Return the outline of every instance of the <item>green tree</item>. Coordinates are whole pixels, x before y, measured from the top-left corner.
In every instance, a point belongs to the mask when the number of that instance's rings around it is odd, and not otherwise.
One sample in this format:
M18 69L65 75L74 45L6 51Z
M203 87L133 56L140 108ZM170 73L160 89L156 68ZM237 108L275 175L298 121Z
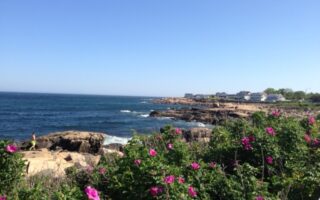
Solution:
M309 97L311 101L315 103L319 103L320 101L320 94L316 93L317 94L313 94Z
M306 96L305 92L301 91L296 91L295 93L294 91L293 98L293 99L298 100L302 100L306 98Z
M273 88L272 88L268 88L264 90L265 93L270 94L275 94L279 92L275 89Z

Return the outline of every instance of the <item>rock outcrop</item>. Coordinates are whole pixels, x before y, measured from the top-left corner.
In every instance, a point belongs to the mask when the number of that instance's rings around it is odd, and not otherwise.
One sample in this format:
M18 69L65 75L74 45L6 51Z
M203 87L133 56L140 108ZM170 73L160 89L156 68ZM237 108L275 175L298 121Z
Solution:
M100 155L95 155L84 153L71 152L63 151L50 151L44 148L36 151L22 151L23 156L27 167L26 170L26 175L29 176L38 175L42 175L54 177L60 177L65 175L65 169L73 166L77 166L79 168L84 168L91 167L97 165L100 159Z
M285 116L292 117L303 118L311 114L317 116L320 112L320 108L308 108L301 106L297 104L289 105L291 104L283 104L285 105L263 102L241 102L231 101L212 99L211 98L207 99L199 99L177 98L179 97L174 98L160 98L153 101L154 103L163 104L171 104L184 105L188 107L200 107L203 109L215 110L221 113L220 111L224 112L231 111L231 116L234 113L239 116L251 114L255 112L260 111L270 113L275 110L281 110L281 113Z
M183 136L187 143L188 142L192 142L194 141L208 143L210 141L212 133L212 129L206 128L191 128L191 129L183 131Z
M58 150L60 149L72 152L87 153L92 153L90 154L98 153L103 144L104 140L104 134L102 133L89 132L75 131L67 131L63 132L58 132L43 136L37 138L37 149L45 148L49 150ZM24 142L26 143L22 143L21 148L23 149L27 147L29 142Z
M159 111L154 111L150 113L150 117L168 117L181 120L188 121L196 121L215 125L230 119L241 118L246 118L250 115L249 114L248 112L241 112L236 110L226 109L205 109L194 108L190 109L174 109Z

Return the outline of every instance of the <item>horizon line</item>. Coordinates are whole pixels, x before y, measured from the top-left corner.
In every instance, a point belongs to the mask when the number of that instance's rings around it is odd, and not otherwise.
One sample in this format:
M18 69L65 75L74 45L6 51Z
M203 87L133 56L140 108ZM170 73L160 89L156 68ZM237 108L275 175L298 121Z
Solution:
M137 95L132 95L114 94L97 94L79 93L75 93L53 92L39 92L21 91L1 91L0 89L0 93L11 93L20 94L18 93L27 94L35 94L52 95L72 95L77 96L75 95L82 96L110 96L127 97L148 97L159 98L168 97L166 96L159 96Z

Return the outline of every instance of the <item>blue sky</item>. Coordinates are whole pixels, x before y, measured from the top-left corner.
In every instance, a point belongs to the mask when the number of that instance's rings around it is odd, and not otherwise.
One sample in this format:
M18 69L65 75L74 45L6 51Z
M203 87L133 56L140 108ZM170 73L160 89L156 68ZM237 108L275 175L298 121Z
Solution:
M218 91L234 92L242 90L260 91L268 87L320 92L320 1L316 0L237 0L209 1L179 0L55 0L19 0L2 0L0 4L0 91L15 91L38 92L98 94L169 96L180 96L186 92L203 93L214 93Z

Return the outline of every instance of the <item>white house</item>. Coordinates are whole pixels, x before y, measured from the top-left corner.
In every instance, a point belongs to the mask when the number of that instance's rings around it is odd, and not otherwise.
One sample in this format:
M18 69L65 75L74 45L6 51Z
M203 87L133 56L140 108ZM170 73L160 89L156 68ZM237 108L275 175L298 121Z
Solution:
M267 97L266 101L268 102L272 102L285 101L286 100L285 97L281 94L269 94Z
M249 95L252 94L248 91L240 91L240 92L236 94L235 99L241 101L246 101L250 100L251 96Z
M255 102L261 102L266 101L267 97L267 94L262 92L259 92L255 93L251 93L250 96L250 101Z

